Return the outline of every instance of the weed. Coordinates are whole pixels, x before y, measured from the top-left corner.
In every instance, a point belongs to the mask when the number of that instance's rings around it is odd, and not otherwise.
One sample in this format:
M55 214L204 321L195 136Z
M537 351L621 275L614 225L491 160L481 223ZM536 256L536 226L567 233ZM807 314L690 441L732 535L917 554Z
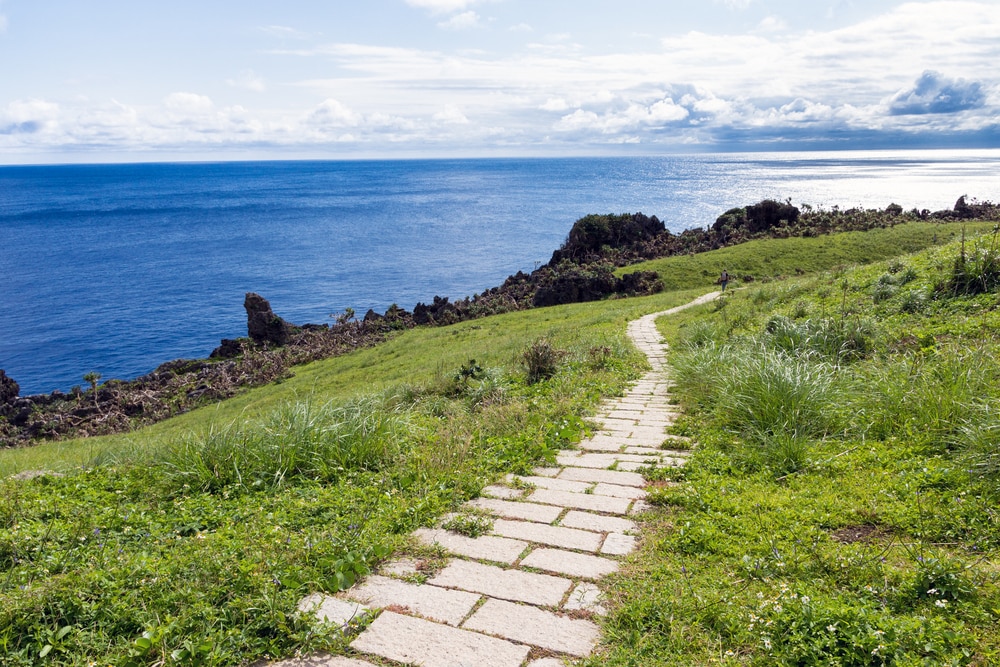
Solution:
M567 353L554 347L547 338L538 338L521 354L521 359L526 371L528 384L533 384L553 377L558 370L560 363Z

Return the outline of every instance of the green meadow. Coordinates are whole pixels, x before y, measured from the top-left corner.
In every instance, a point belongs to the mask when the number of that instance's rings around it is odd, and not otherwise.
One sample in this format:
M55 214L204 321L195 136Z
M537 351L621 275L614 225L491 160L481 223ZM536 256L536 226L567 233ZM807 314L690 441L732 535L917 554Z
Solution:
M37 444L0 453L0 658L4 665L232 665L320 650L345 652L346 640L294 613L306 593L344 589L388 556L419 552L406 538L509 472L526 472L584 436L600 399L619 394L648 367L624 336L629 319L682 304L710 290L722 267L737 277L724 299L660 323L671 345L677 396L688 413L677 429L699 441L688 468L655 473L654 510L644 516L642 547L607 587L611 610L595 665L885 665L990 664L998 658L996 564L999 461L997 457L996 286L989 282L993 235L970 237L993 223L966 223L965 262L960 262L962 225L913 223L887 229L812 238L763 241L640 265L660 273L668 290L655 296L529 310L441 327L408 330L377 347L295 368L294 377L125 435ZM59 472L18 481L10 475L43 470Z

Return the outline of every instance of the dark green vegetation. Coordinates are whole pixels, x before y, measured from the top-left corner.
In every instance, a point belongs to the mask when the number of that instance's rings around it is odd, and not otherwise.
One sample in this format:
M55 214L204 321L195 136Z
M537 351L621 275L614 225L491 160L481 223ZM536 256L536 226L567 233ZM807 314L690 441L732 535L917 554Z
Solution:
M626 321L689 301L706 290L717 253L706 253L685 279L690 291L524 311L442 327L407 329L379 346L295 368L294 376L129 434L43 444L0 452L0 476L43 468L66 474L0 482L0 656L7 665L234 665L316 649L342 650L338 640L293 612L307 592L339 590L391 552L412 550L406 533L454 508L506 472L521 472L579 438L599 399L616 394L644 369L644 361L624 340ZM985 453L975 467L953 452L990 451L991 427L968 431L968 447L927 440L928 422L906 417L909 358L902 357L886 384L896 391L877 401L859 399L827 414L840 373L862 378L870 360L956 348L991 325L992 293L956 297L957 245L942 253L865 271L824 276L807 284L777 281L737 293L703 323L683 327L693 354L765 333L790 350L815 348L822 373L803 361L802 373L819 376L822 392L797 400L795 428L781 421L782 403L772 403L770 420L750 402L719 411L721 421L690 421L685 428L702 438L685 487L665 488L656 500L668 511L650 513L646 545L621 583L620 607L608 622L610 664L699 664L733 651L747 661L773 665L764 645L785 635L739 634L729 621L744 620L741 593L761 618L790 626L799 621L764 615L756 592L774 598L779 580L826 604L818 617L833 625L860 624L856 577L895 605L861 610L908 640L919 633L908 625L926 611L927 637L955 655L990 638L994 585L970 552L972 543L992 555L995 532L980 523L994 504L988 472L999 466ZM685 400L692 414L711 414L719 399L690 390ZM872 238L884 258L900 247L899 227ZM870 535L870 525L880 541L837 546L831 531ZM861 403L870 411L882 405L877 430L856 431ZM963 271L970 276L989 266L970 242ZM943 563L927 570L933 579L918 596L914 562ZM810 565L813 551L842 549L847 556ZM971 321L928 317L937 312L974 312ZM469 534L485 529L477 520L454 526ZM939 384L918 395L931 406ZM963 497L939 514L939 500ZM925 247L946 227L921 235ZM967 398L934 408L944 415ZM737 356L713 354L737 369ZM888 472L862 472L874 460ZM926 377L949 377L947 364ZM886 583L875 584L875 571L887 573ZM877 561L889 543L888 566ZM823 493L805 485L818 478ZM787 261L777 247L771 261ZM728 422L730 412L750 422ZM885 313L875 325L869 313Z
M616 583L618 608L607 623L607 652L591 665L991 665L1000 663L1000 456L1000 319L996 233L872 265L744 288L696 311L660 323L671 342L676 394L688 413L679 429L701 442L688 467L669 476L651 498L660 509L648 515L642 552Z

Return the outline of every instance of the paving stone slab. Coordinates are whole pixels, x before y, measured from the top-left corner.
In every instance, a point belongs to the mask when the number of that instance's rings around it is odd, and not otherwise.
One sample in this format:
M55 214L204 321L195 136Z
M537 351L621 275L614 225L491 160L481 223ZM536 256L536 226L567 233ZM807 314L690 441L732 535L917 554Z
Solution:
M593 494L613 497L634 499L645 498L647 494L645 490L632 486L626 486L603 483L598 483L593 490Z
M629 446L624 449L622 453L629 454L658 457L662 456L667 454L658 447L648 446Z
M568 597L562 608L571 611L587 611L599 615L606 615L606 609L601 603L603 599L603 594L600 589L596 584L584 581L578 583Z
M514 502L495 499L485 499L481 498L466 502L467 506L484 510L500 517L545 523L552 523L561 513L561 509L555 508L550 505L543 505L527 502Z
M275 663L268 663L270 667L376 667L367 661L353 659L340 656L332 656L328 654L318 654L318 655L296 658L285 660Z
M418 560L410 558L402 558L384 563L378 569L379 574L390 576L404 577L418 574Z
M616 533L609 533L601 549L601 553L606 555L623 556L628 554L635 550L637 543L637 538L633 536Z
M359 585L345 591L344 596L375 608L382 608L396 605L407 608L412 612L426 618L457 626L471 611L480 598L478 594L426 585L419 585L379 576L370 576Z
M462 666L493 667L519 667L527 659L530 649L505 640L390 612L383 612L350 646L357 651L376 655L394 661L426 667L458 667Z
M523 481L541 488L546 488L550 489L583 493L592 487L594 483L567 480L549 477L531 476L518 478Z
M598 579L618 570L618 563L602 557L554 549L540 548L534 550L520 562L522 566L535 568L579 578Z
M484 488L482 492L483 496L494 498L510 500L517 499L523 496L524 492L524 489L519 489L497 485L492 485Z
M538 660L533 661L528 664L528 667L566 667L569 663L556 658L543 658Z
M465 623L464 627L485 632L546 649L583 657L591 653L599 637L599 628L591 621L566 617L542 610L501 600L490 599Z
M467 557L498 562L508 564L513 564L527 547L527 543L507 538L491 536L484 536L472 538L441 529L420 528L411 533L419 540L425 544L432 545L438 544L450 553Z
M561 471L559 478L582 481L602 482L621 485L643 487L646 483L645 478L640 474L632 472L567 467Z
M536 489L530 496L531 500L538 503L555 505L568 508L589 510L613 514L625 514L631 501L628 499L616 498L605 496L557 491L546 489Z
M607 532L624 533L636 531L638 527L634 521L627 519L597 514L572 509L559 523L563 526L596 532Z
M557 455L557 461L562 465L570 467L580 467L604 469L621 462L645 463L652 459L639 455L619 453L589 453L575 456L563 455Z
M533 473L538 476L551 477L558 475L562 468L558 467L537 467L533 469Z
M601 541L600 536L592 532L567 527L555 526L523 521L512 521L499 519L494 522L493 532L499 535L529 542L585 551L595 552L599 549Z
M450 562L445 568L428 582L433 585L479 593L493 597L545 606L557 606L573 583L566 578L514 570L507 570L474 562L456 559Z
M646 469L650 467L679 467L684 465L685 461L681 459L667 457L663 457L659 459L650 458L645 461L622 461L618 463L617 468L621 470L634 472L639 470Z
M368 608L358 603L344 600L320 593L313 593L302 599L298 605L298 612L313 615L320 621L337 625L343 626L354 620L358 620L370 612Z
M631 442L627 436L599 435L589 440L581 441L580 448L587 451L617 452Z

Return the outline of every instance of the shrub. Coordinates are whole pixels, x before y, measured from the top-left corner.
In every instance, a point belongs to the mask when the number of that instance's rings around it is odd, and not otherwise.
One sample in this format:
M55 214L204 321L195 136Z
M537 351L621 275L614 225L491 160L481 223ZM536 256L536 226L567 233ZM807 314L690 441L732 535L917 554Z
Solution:
M556 374L560 362L566 355L565 351L556 349L546 338L539 338L522 354L521 359L527 373L527 383L532 384L550 378Z

